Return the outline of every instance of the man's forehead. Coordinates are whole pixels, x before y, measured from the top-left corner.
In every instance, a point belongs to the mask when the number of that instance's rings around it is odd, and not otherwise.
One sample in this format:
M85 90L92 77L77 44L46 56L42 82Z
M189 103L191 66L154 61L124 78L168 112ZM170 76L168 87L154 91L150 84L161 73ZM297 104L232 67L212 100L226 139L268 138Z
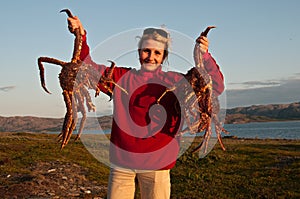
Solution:
M151 48L160 49L164 50L165 48L165 44L164 44L161 42L151 39L146 39L148 40L144 40L141 47L144 48Z

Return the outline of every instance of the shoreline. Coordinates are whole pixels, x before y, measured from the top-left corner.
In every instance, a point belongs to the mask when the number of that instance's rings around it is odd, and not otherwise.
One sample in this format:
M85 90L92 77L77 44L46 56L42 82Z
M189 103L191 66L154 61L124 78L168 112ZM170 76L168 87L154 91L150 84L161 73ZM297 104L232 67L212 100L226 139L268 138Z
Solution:
M240 137L233 135L224 135L223 134L222 139L243 140L263 140L270 141L268 140L281 141L300 141L300 138L291 138L293 139L287 138L263 138L253 137L255 138L249 137ZM0 137L3 136L16 134L22 136L20 135L26 134L39 135L46 135L50 136L55 135L57 135L61 132L29 132L25 131L15 132L1 132L0 130ZM88 134L83 132L82 136L83 135L97 135L108 136L109 138L110 134L109 133L105 134L99 134L94 133ZM190 136L188 135L183 137L189 138L189 137L194 139L197 138L202 138L202 135L194 136L196 135L190 135L192 136ZM78 134L74 133L71 135L74 136ZM212 137L215 138L217 137Z

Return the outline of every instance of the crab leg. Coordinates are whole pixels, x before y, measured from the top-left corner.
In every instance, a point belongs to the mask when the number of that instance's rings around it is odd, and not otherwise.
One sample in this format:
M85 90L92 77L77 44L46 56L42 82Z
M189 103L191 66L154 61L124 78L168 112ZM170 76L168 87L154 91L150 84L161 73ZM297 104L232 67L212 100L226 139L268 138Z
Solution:
M65 104L66 104L67 112L65 116L65 117L62 130L60 135L62 143L61 144L61 149L67 144L70 137L70 128L72 124L74 124L73 118L72 101L72 93L71 95L68 91L64 90L63 93Z
M81 37L79 28L78 27L75 31L74 49L73 56L71 61L72 63L76 63L80 61L81 61L80 58L80 54L82 47L82 37Z
M74 47L73 56L71 62L74 63L78 63L76 62L80 61L80 54L82 46L82 37L81 37L79 28L75 29L74 32L75 38L74 43ZM70 10L68 9L64 9L59 12L63 13L61 12L66 12L66 13L70 18L74 18L74 17ZM73 31L69 29L71 33Z
M225 151L226 150L222 140L221 137L221 135L222 129L218 129L220 128L216 126L216 131L218 140L223 151L224 150Z
M205 36L206 37L211 28L217 28L214 26L208 26L205 31L204 30L196 40L196 43L194 49L194 56L195 66L197 67L204 68L203 62L202 59L202 54L200 50L200 44L199 46L200 41L200 37L203 36Z
M113 71L115 67L115 63L113 61L107 60L112 63L111 64L111 65L106 74L101 76L100 81L99 79L99 84L100 84L109 92L111 96L109 97L112 97L113 92L110 87L110 86L106 84L110 83L114 85L120 89L121 90L128 95L128 92L122 87L115 82L114 81L112 78ZM99 93L96 92L96 97Z
M193 149L192 153L193 153L200 151L204 146L204 153L208 152L207 151L208 146L208 142L211 136L212 132L211 128L211 124L208 124L208 126L205 132L203 140L195 149Z
M69 17L73 18L74 17L69 9L64 9L59 12L66 12L66 13L68 16Z
M208 32L212 29L217 27L215 26L208 26L205 31L202 32L200 36L204 36L207 37Z
M205 107L206 109L207 110L203 111L211 116L211 111L210 109L212 104L211 101L212 94L211 90L212 90L211 86L212 82L211 78L205 69L202 57L202 55L199 43L200 43L200 38L201 36L205 36L205 38L210 30L211 29L216 27L212 26L208 26L205 31L201 33L199 37L196 39L196 43L194 49L194 55L193 53L195 65L198 71L202 76L206 84L205 88L201 88L202 92L206 93L207 98L206 98L204 106L201 104L199 104L199 107ZM211 127L211 119L209 116L209 119L205 132L204 138L201 144L193 150L193 153L198 151L202 149L204 146L205 150L204 148L205 153L206 153L208 145L208 141L210 138L212 132Z
M79 90L75 92L75 97L77 100L78 111L80 111L82 115L81 122L80 120L80 125L78 131L78 133L75 139L76 140L78 140L79 139L81 134L83 130L83 129L86 119L87 116L86 113L84 106L84 97L82 95L81 90Z
M70 128L69 127L66 140L65 144L66 142L65 146L68 143L76 126L78 119L78 117L77 112L78 112L77 108L76 101L74 93L70 94L70 96L72 100L72 105L71 103L72 107L72 122Z
M39 57L38 60L38 64L40 73L40 77L41 85L46 92L50 94L51 94L46 87L44 75L44 67L42 63L42 62L46 62L47 63L59 65L63 67L63 66L67 63L53 58L43 57Z

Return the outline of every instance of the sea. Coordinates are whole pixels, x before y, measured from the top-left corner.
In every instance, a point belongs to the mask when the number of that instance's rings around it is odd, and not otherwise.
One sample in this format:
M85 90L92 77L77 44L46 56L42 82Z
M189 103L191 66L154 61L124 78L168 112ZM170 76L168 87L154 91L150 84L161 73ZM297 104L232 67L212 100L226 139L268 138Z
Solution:
M226 130L230 132L231 133L227 135L222 133L222 136L230 136L239 138L243 138L266 139L290 139L299 140L300 142L300 121L277 121L275 122L256 122L241 124L225 124L224 127ZM92 134L99 134L99 131L95 130L88 130L90 131L86 131L83 133ZM110 133L110 129L108 130L104 130L103 132L108 134ZM56 133L58 134L60 132L50 132L52 133Z
M247 138L268 139L295 139L300 140L300 121L277 121L275 122L256 122L241 124L225 124L224 127L226 130L230 132L229 136L235 136L239 138Z

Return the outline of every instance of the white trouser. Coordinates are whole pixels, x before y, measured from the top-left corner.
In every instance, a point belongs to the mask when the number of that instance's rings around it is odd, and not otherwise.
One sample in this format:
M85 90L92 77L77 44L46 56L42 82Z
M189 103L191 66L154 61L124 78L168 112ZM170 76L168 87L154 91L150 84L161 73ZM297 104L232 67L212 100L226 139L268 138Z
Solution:
M135 191L135 177L137 177L139 184L142 199L169 199L171 190L170 191L171 186L170 181L170 170L147 171L131 170L119 168L111 168L110 172L107 199L133 199Z

